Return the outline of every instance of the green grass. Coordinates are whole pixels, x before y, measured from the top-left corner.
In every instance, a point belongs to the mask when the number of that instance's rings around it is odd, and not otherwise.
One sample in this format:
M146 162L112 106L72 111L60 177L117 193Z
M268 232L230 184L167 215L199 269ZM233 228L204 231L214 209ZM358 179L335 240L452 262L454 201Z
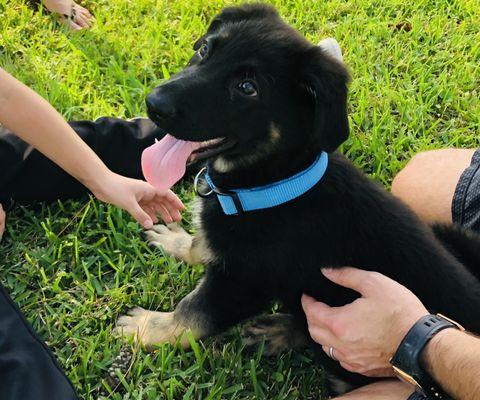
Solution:
M392 178L413 154L421 150L448 147L473 147L479 145L480 115L480 10L477 0L339 0L323 1L273 0L288 21L315 43L325 36L335 36L340 43L353 78L350 97L351 138L342 149L359 167L388 186ZM202 267L190 267L148 249L140 236L140 229L126 213L91 200L80 201L60 203L39 209L19 208L8 215L8 235L0 247L0 278L35 328L51 347L84 399L96 399L95 390L102 385L100 379L123 343L109 335L113 322L125 306L137 305L169 311L195 284L202 274ZM0 65L44 96L68 119L94 118L104 115L126 117L145 115L144 98L151 88L184 66L191 53L192 43L204 30L208 22L227 2L211 0L170 1L164 0L92 0L84 3L96 14L96 25L89 31L79 34L67 32L47 15L33 12L19 0L0 0ZM308 353L288 353L272 361L258 353L248 354L243 348L236 329L222 342L206 340L188 352L167 345L150 354L139 351L126 382L127 394L110 396L115 399L321 399L322 373ZM187 186L179 189L184 200L191 201L191 189ZM395 27L400 22L409 22L412 28L409 32Z

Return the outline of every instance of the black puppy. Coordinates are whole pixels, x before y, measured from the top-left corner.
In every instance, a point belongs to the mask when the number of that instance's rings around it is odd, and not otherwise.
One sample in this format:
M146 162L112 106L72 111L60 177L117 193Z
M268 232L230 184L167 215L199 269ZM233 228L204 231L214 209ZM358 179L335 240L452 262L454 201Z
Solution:
M272 301L280 300L288 315L278 314L259 320L263 329L247 331L266 333L270 352L308 339L305 318L300 305L301 294L306 293L333 306L343 305L354 300L358 294L330 283L321 273L320 267L350 265L381 272L411 289L429 309L441 312L455 319L473 332L480 333L480 303L479 258L472 249L467 267L463 265L406 206L364 175L335 150L349 135L346 105L348 74L344 66L310 43L282 21L274 9L263 5L247 5L225 9L214 19L207 32L195 45L196 53L185 70L154 90L147 98L149 117L160 127L178 139L204 143L188 159L206 158L211 184L230 197L238 212L236 216L226 214L215 193L203 183L199 188L204 197L198 197L194 238L177 226L159 226L146 234L151 243L190 263L203 263L207 265L205 276L196 289L181 301L173 313L158 313L137 308L119 319L117 329L125 334L138 334L138 339L147 346L176 340L188 328L197 339L217 333L267 310ZM309 169L323 152L330 153L327 171L312 188L294 199L275 206L242 213L238 198L230 194L233 189L262 187L291 177ZM462 249L478 246L478 238L445 227L438 230L444 242L462 253ZM346 383L334 393L364 384L365 380L358 375L340 372L336 363L324 356L323 361L328 371ZM184 337L180 343L189 345Z

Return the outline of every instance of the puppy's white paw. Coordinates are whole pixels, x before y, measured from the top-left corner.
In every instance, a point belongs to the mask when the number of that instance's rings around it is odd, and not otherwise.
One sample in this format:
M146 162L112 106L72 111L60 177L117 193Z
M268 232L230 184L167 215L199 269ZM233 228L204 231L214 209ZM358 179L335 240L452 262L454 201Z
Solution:
M174 316L174 312L161 312L149 311L139 307L135 307L127 312L127 314L119 317L115 326L113 333L119 336L134 337L135 340L150 349L153 345L158 345L166 343L174 344L180 338L180 344L184 347L188 347L188 341L184 334L186 328L175 320Z
M155 225L152 229L145 232L145 235L147 242L150 246L162 248L166 253L172 256L188 262L189 261L190 251L192 244L193 237L186 232L181 226L176 223L172 223L167 226L161 224Z

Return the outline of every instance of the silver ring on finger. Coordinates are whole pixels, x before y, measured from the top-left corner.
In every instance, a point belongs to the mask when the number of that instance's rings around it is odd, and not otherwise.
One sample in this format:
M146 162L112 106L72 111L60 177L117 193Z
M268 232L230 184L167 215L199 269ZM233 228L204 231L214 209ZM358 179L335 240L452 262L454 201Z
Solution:
M331 359L335 361L338 361L334 354L334 349L331 345L328 350L328 354Z

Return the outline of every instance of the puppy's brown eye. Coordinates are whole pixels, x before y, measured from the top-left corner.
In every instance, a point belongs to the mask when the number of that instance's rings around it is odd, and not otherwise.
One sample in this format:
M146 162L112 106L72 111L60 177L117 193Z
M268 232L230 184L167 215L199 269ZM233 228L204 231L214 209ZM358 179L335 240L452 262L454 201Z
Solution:
M256 96L257 94L257 89L255 85L252 81L247 80L238 84L238 89L244 94L248 96Z
M199 56L203 58L207 55L208 51L208 45L207 43L203 43L199 49L198 52Z

